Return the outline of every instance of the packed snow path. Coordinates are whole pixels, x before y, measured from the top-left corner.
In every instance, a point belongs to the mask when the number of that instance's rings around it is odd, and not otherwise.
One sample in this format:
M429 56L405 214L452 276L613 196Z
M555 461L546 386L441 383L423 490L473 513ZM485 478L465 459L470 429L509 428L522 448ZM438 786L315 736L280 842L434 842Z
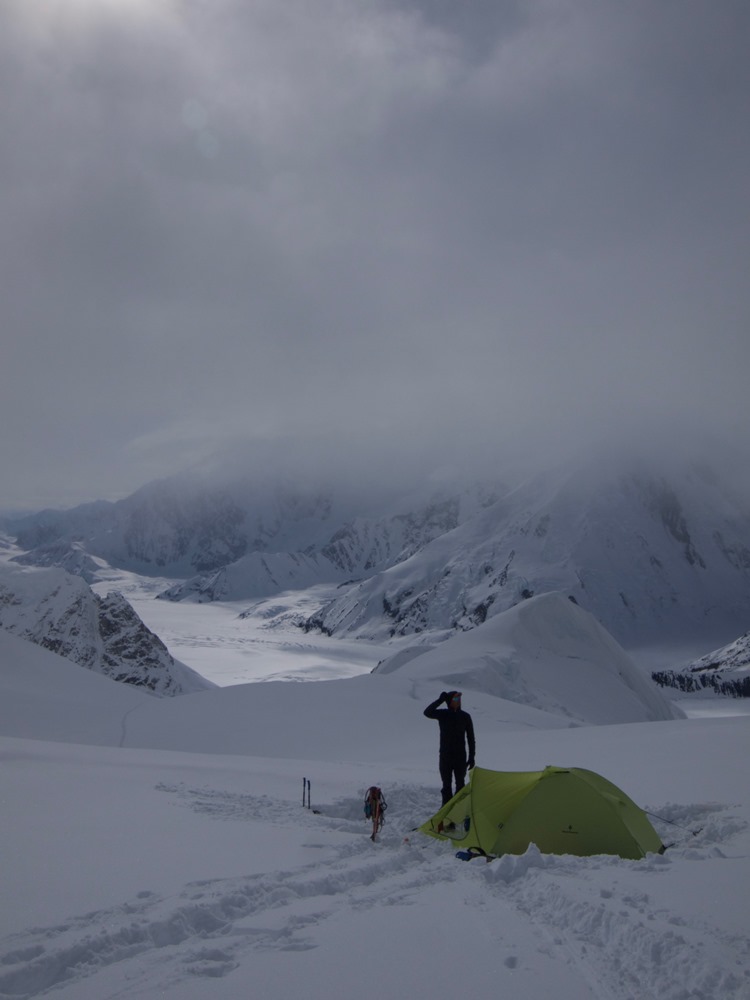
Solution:
M388 795L388 822L377 843L371 843L359 798L342 799L313 811L268 795L250 795L209 787L159 783L158 792L171 797L176 808L204 814L219 822L262 823L300 831L306 847L321 850L319 862L250 876L188 883L177 895L163 897L145 888L118 906L76 915L53 926L27 928L5 940L0 955L0 997L25 1000L51 992L60 1000L107 1000L119 997L237 997L239 989L274 998L275 969L284 961L284 991L296 981L307 997L405 995L435 980L451 992L461 984L474 996L493 988L525 1000L553 994L616 1000L745 1000L750 994L750 944L743 933L709 927L690 915L690 900L676 910L674 883L684 865L704 865L706 886L721 895L721 860L747 824L730 810L710 805L663 808L663 817L681 825L659 828L665 838L677 829L682 840L666 853L637 863L606 856L585 859L542 855L532 846L524 856L465 864L456 860L450 847L413 832L413 827L435 807L435 789L412 785L396 787ZM374 920L378 922L372 976L361 973ZM435 954L436 925L443 924L444 955ZM388 924L388 954L383 954L383 921Z

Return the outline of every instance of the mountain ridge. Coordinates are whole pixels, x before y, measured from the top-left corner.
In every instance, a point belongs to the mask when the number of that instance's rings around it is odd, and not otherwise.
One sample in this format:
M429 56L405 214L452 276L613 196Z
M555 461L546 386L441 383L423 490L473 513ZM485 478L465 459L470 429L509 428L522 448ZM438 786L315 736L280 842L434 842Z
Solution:
M721 508L712 489L696 476L679 490L665 479L620 475L590 489L587 483L565 475L540 477L518 487L472 520L428 543L413 557L353 585L320 612L312 623L332 634L352 634L370 638L468 629L538 593L564 589L599 619L618 639L635 640L661 631L691 629L697 621L716 630L744 631L750 606L749 519L740 506L724 500Z
M160 638L147 628L121 593L112 592L103 597L95 594L84 580L61 569L16 569L5 565L0 568L0 628L37 645L93 672L160 697L179 695L211 688L214 684L173 658Z
M248 601L321 583L338 585L339 594L305 623L305 628L369 639L425 634L440 636L468 630L535 594L561 590L571 595L621 641L634 643L666 633L740 634L747 629L750 603L750 504L705 464L680 460L622 462L615 455L551 468L515 481L501 476L475 484L425 482L420 490L371 496L305 484L294 488L288 479L274 483L240 475L216 488L200 478L178 477L145 486L131 497L112 505L88 504L69 512L44 512L15 523L16 540L27 551L16 559L25 563L65 565L89 579L97 579L97 559L136 572L172 576L177 581L159 596L167 600Z
M750 697L750 630L734 641L691 662L680 670L653 671L651 676L660 686L674 688L684 693L702 693L709 692L736 697Z

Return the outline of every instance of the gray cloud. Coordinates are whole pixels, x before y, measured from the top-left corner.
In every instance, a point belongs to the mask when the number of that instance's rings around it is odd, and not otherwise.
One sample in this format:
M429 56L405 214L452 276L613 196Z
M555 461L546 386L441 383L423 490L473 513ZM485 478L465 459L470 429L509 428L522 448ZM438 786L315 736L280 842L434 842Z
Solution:
M13 0L0 9L0 125L4 139L0 161L0 279L3 337L0 395L4 484L0 504L61 502L120 494L241 437L348 456L386 447L443 460L497 455L507 441L539 449L642 427L713 429L741 439L750 428L747 398L750 140L747 128L749 11L743 2L620 3L585 0L453 4L440 0L323 0L124 3L35 5Z

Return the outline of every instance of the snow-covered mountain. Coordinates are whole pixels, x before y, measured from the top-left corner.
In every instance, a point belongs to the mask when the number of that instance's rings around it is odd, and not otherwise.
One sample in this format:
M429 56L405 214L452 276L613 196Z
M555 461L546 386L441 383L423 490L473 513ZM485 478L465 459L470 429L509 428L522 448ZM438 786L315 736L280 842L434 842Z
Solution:
M94 580L101 560L114 567L180 579L164 596L172 600L242 600L325 582L342 582L360 579L409 557L431 540L461 524L498 497L501 487L486 482L441 491L428 486L403 496L386 489L377 501L356 490L324 490L317 486L293 486L287 481L253 481L240 477L219 489L208 486L202 476L182 476L152 483L120 502L85 504L68 511L44 511L8 524L23 552L16 560L24 565L59 566Z
M750 632L746 632L736 640L692 662L680 670L655 671L651 674L655 681L665 687L671 687L687 693L711 691L721 694L739 697L750 697Z
M328 539L338 524L331 525L332 499L317 490L296 490L283 483L256 483L241 479L220 489L207 484L202 477L183 475L148 484L129 497L113 503L103 502L82 505L67 511L45 511L8 523L8 528L26 554L27 563L50 566L50 550L55 546L61 558L68 549L81 549L111 565L141 573L182 578L215 570L253 551L295 551Z
M78 576L90 583L95 581L101 569L106 567L106 563L101 559L88 554L81 542L57 540L49 544L39 546L31 552L21 554L13 557L12 561L21 565L43 567L58 567L73 575Z
M9 525L20 547L28 551L24 559L28 564L49 565L49 554L53 546L63 559L66 549L84 548L89 554L102 558L112 565L145 573L187 575L199 569L213 569L244 554L247 546L246 534L242 529L243 513L226 496L204 492L197 494L155 483L116 503L99 502L80 506L68 511L44 511Z
M176 695L212 688L213 684L173 658L162 641L148 629L121 594L112 592L105 597L97 596L83 579L56 568L24 570L1 566L0 571L0 627L37 644L83 667L160 696Z
M261 483L240 477L215 489L200 477L180 477L152 484L116 504L91 504L66 512L44 512L15 524L15 534L28 564L63 564L90 579L96 577L96 559L117 567L178 579L162 596L173 601L253 600L322 583L340 585L335 600L307 621L306 628L380 641L410 635L444 636L472 628L533 595L559 590L571 595L620 641L629 644L682 634L705 635L709 641L746 631L750 612L750 504L743 495L732 495L723 478L694 462L622 461L613 455L607 462L592 458L528 476L511 487L498 485L512 477L499 475L488 485L450 484L437 491L428 483L415 493L368 496L363 492Z
M302 551L253 551L235 562L209 574L200 574L170 588L160 595L164 599L180 601L188 598L200 601L253 599L289 590L305 589L319 583L342 583L360 580L402 562L421 550L425 545L475 516L477 511L497 499L497 492L483 484L450 495L412 496L401 501L405 511L390 512L378 517L357 516L345 522L319 545L312 540Z
M466 630L536 594L563 589L622 641L632 642L665 634L744 631L750 614L750 517L741 502L726 494L715 480L692 467L668 478L644 469L629 473L591 468L583 471L558 470L530 479L463 524L424 545L414 556L347 588L309 623L333 635L352 634L369 638Z

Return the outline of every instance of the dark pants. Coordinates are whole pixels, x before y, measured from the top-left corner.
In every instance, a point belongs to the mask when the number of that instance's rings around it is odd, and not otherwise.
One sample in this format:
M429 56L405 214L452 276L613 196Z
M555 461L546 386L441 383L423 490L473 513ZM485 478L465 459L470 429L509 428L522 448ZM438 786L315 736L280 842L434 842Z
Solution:
M439 758L439 770L442 782L442 802L444 806L455 794L452 790L452 782L455 777L455 793L464 787L467 764L465 756L458 758L441 754Z

